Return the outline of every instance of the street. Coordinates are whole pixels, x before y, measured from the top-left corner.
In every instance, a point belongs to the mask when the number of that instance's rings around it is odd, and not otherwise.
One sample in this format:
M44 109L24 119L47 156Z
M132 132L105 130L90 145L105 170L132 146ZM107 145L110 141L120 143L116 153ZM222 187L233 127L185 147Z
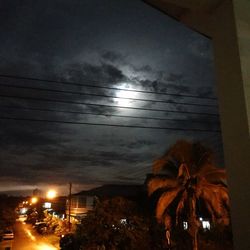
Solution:
M17 222L15 225L14 230L14 240L7 240L0 242L0 250L6 250L4 249L13 250L58 250L59 248L52 245L50 241L49 243L49 238L40 235L33 230L32 226L21 222Z

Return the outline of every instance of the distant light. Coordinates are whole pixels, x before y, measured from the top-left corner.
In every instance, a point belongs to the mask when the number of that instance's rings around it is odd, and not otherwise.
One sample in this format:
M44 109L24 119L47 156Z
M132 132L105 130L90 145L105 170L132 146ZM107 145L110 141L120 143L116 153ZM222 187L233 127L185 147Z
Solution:
M44 208L49 209L50 209L52 204L49 202L45 202L43 206Z
M33 197L32 196L31 201L32 204L36 204L38 202L38 198L37 197Z
M121 219L120 222L121 224L126 225L127 223L127 219L125 218L123 219Z
M183 224L184 231L185 230L189 229L188 228L188 222L184 221Z
M49 199L53 199L57 196L57 192L54 190L49 190L47 193L47 198Z
M201 217L198 219L201 221L203 221L203 218Z
M28 209L29 208L24 207L20 209L20 214L22 214L22 215L27 213Z
M211 229L211 226L209 221L202 221L202 225L203 229L211 230L209 229Z

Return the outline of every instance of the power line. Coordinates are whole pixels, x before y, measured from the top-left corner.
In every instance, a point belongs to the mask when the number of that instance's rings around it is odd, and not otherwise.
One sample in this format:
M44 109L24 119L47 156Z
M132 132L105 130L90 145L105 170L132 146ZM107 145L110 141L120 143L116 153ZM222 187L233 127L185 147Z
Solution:
M121 99L135 101L151 102L158 103L172 104L183 105L205 107L217 107L217 105L213 104L204 104L192 103L178 102L170 100L157 100L151 99L135 98L125 97L121 97L110 95L98 94L92 93L88 93L72 91L59 90L55 89L45 88L33 87L16 85L4 84L0 83L0 86L11 88L23 89L27 89L39 91L46 91L58 93L71 94L81 95L88 96L102 97L109 98Z
M82 122L62 121L53 120L43 119L24 118L10 117L4 116L0 116L0 119L5 120L27 121L32 122L42 122L51 123L68 124L81 125L100 126L112 127L129 128L151 129L156 130L165 130L184 131L202 132L213 133L220 133L220 130L197 129L193 128L183 128L163 127L146 126L132 125L122 125L114 124L98 123Z
M115 105L99 104L97 104L85 102L67 101L55 99L41 98L28 97L11 95L0 95L0 97L18 99L29 100L46 102L59 103L73 104L90 106L103 107L112 108L127 109L145 111L157 111L162 112L177 113L188 114L201 115L214 116L218 116L218 114L209 113L205 113L188 111L170 110L164 109L158 109L146 108L132 107Z
M201 97L197 95L181 94L166 93L162 92L152 91L139 90L133 89L128 89L113 87L103 86L93 85L81 83L74 82L68 81L62 81L45 79L30 77L18 76L16 75L0 74L0 77L5 78L23 80L37 81L44 82L56 83L58 84L71 85L87 87L104 89L125 91L129 91L133 92L150 94L163 95L169 96L184 97L196 98L200 99L217 100L217 98L209 97ZM100 82L96 82L86 79L85 80L85 81L95 83L102 83ZM118 82L114 82L112 83L116 83ZM108 84L106 83L105 83L103 84Z
M91 112L72 111L66 110L51 109L45 108L35 108L27 107L13 106L9 106L3 105L5 106L0 106L0 109L11 109L22 110L33 111L52 112L62 113L71 114L87 115L100 116L111 117L130 118L139 119L154 120L165 121L184 122L189 122L204 123L208 123L211 121L202 121L186 119L179 119L165 118L155 117L137 116L123 115L111 114L107 114Z

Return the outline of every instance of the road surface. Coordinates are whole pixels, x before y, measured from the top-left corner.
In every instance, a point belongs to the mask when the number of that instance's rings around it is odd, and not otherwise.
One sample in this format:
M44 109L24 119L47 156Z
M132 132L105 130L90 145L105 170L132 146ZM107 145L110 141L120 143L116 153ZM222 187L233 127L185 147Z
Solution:
M30 225L21 222L17 222L14 228L14 240L6 240L1 242L0 245L0 250L52 250L58 250L59 248L52 245L47 238L40 235L35 232Z

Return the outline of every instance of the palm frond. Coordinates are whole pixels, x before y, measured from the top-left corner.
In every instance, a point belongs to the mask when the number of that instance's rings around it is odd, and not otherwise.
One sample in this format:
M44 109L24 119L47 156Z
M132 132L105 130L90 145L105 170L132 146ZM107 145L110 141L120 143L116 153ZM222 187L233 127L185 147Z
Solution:
M183 140L176 143L158 160L154 162L153 169L153 173L159 173L163 170L167 170L162 177L154 176L148 183L148 191L149 195L156 194L161 195L157 202L156 213L156 217L159 222L163 223L167 226L170 226L172 222L168 213L170 209L175 208L176 216L176 225L181 221L181 217L186 209L188 211L187 216L191 219L197 216L196 211L196 203L199 199L203 201L213 221L220 221L226 224L229 220L229 198L226 179L226 173L224 169L220 169L216 167L212 152L210 149L205 147L199 143L188 142ZM172 173L173 178L168 176L169 173ZM157 189L160 193L156 193ZM171 204L175 205L172 208Z
M208 182L213 183L222 183L226 186L227 181L227 177L226 172L224 169L217 169L213 171L211 171L209 172L204 175L204 177Z
M228 188L223 185L211 183L209 182L204 178L202 181L201 180L197 189L204 188L209 190L215 194L223 203L225 205L228 207L229 207L229 195Z
M213 210L217 218L222 218L226 216L227 217L229 212L226 207L229 207L229 200L227 188L224 187L219 185L209 184L205 184L203 181L203 186L199 185L197 188L197 197L203 199L208 206L206 206Z
M182 187L177 187L163 193L157 203L156 210L156 217L159 222L163 222L163 216L164 212L165 212L181 190L182 190Z
M192 162L192 153L191 155L192 149L192 143L184 140L178 140L174 145L170 147L166 153L159 159L155 161L153 167L153 171L154 173L158 173L162 170L170 165L174 165L178 168L180 164L184 162L188 163L188 164Z
M149 181L147 185L148 193L149 197L150 196L157 190L164 188L165 189L171 189L177 186L178 183L176 179L173 179L165 177L154 177L150 180Z
M173 159L171 155L167 155L162 157L161 158L154 161L153 166L153 173L156 174L157 174L163 170L169 170L171 172L176 171L177 168L178 170L178 163L177 165L174 159Z
M178 225L180 218L181 214L183 211L185 207L185 205L187 201L188 195L186 190L185 190L182 195L178 203L176 210L176 225Z
M219 170L215 165L208 163L203 164L202 166L197 173L198 174L202 176L204 176L211 172Z
M223 225L229 225L230 223L230 217L229 216L225 216L217 220L217 223Z
M180 179L182 178L186 179L189 179L190 177L190 173L188 168L186 164L184 163L180 165L178 173L178 177L176 178Z

